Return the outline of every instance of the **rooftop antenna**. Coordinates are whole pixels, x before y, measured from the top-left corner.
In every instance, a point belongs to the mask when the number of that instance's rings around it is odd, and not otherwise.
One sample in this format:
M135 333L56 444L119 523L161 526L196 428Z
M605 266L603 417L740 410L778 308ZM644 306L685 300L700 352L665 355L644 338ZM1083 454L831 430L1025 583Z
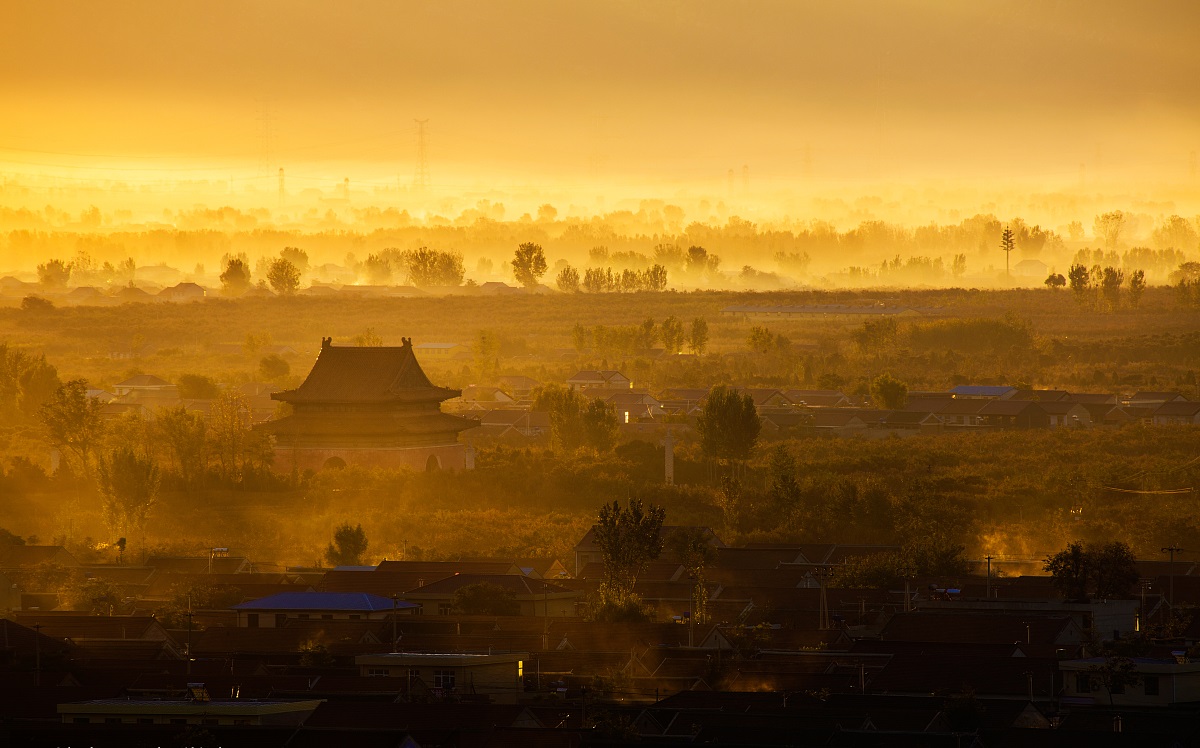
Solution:
M417 125L417 163L413 186L414 192L421 195L427 195L430 189L430 176L428 160L427 139L426 127L429 121L428 119L418 120L413 120Z

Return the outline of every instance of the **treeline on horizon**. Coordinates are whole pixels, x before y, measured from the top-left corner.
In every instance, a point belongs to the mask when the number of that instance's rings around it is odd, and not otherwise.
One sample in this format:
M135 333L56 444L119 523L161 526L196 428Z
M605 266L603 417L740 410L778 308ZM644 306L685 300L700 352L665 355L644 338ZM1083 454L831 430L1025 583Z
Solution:
M222 258L243 255L256 267L288 246L304 250L311 263L310 279L328 279L337 274L343 282L370 282L369 258L426 248L460 257L466 278L480 281L512 276L504 265L514 248L526 242L543 246L556 273L562 264L638 272L660 264L671 273L671 284L683 280L687 249L700 246L715 260L704 277L685 277L688 283L778 287L831 274L841 283L890 285L958 281L965 276L1002 272L1006 261L999 242L1005 229L1013 231L1013 261L1039 258L1062 272L1086 250L1089 266L1099 251L1104 263L1145 272L1154 282L1164 282L1181 263L1194 259L1200 246L1200 216L1190 220L1178 215L1158 217L1118 210L1096 215L1087 227L1079 219L1055 230L1029 224L1018 217L1005 221L985 213L954 223L907 226L870 219L844 231L825 221L759 224L733 216L721 224L682 223L682 209L650 200L639 211L616 211L589 219L559 218L551 205L530 220L502 221L486 201L452 221L419 220L393 208L379 212L379 221L329 219L331 224L308 230L277 228L235 208L185 210L159 225L125 225L105 221L96 208L67 223L58 212L0 208L0 255L14 269L29 271L46 260L121 263L133 258L140 267L173 263L184 276L214 278L224 270Z

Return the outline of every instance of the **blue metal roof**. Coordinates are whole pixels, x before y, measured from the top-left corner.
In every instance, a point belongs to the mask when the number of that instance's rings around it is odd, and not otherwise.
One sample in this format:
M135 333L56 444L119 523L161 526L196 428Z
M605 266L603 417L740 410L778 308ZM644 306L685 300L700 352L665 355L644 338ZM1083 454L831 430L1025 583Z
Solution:
M339 611L374 612L389 611L393 609L404 609L420 607L416 604L403 601L394 601L390 598L362 593L298 592L285 592L233 606L233 610L259 611L264 610Z

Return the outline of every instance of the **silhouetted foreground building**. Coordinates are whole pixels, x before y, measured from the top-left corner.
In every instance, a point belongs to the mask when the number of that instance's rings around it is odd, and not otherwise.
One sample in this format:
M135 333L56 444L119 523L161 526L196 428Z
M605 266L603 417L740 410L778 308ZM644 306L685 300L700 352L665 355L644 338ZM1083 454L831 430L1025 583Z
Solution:
M461 394L459 390L433 386L417 362L410 339L404 338L400 347L333 346L331 338L324 338L318 358L305 381L297 388L271 394L272 398L292 405L293 414L260 426L275 435L275 465L278 470L334 468L355 465L386 467L408 466L417 469L466 469L466 446L458 442L458 433L477 425L474 421L440 412L440 403Z

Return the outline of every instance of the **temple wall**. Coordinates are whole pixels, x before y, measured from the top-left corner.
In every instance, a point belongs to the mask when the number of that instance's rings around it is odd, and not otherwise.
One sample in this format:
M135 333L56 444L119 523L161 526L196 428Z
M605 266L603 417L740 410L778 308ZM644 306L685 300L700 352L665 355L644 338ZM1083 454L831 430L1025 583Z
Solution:
M457 444L396 448L320 448L276 446L274 450L275 458L273 468L276 472L289 473L293 471L320 470L334 467L349 466L388 468L407 467L421 472L428 468L430 458L435 457L439 469L463 470L467 468L467 445Z

